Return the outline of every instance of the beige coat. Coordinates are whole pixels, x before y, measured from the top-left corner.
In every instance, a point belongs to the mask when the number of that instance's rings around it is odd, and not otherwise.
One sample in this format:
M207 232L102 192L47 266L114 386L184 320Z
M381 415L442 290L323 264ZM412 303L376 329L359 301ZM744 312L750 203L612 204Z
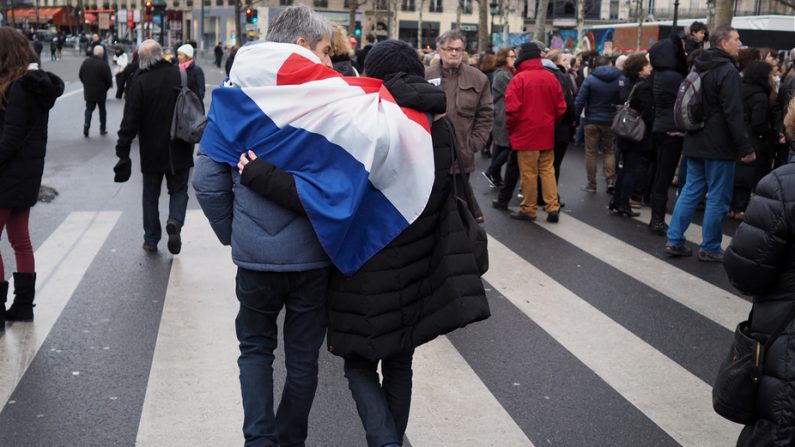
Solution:
M477 69L465 64L456 69L443 69L439 63L426 69L426 79L441 78L441 86L447 96L447 117L454 126L461 162L466 173L471 173L475 170L474 153L484 148L489 138L493 125L494 111L491 89L487 76Z

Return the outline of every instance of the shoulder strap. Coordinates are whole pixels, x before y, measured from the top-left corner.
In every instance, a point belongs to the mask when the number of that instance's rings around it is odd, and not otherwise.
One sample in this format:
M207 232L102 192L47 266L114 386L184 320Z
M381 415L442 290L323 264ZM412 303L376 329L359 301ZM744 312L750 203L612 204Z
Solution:
M640 84L640 83L645 81L643 81L639 79L633 86L625 102L625 104L628 108L631 101L631 99L635 91Z
M184 70L180 69L181 87L183 88L187 88L187 74L186 70Z

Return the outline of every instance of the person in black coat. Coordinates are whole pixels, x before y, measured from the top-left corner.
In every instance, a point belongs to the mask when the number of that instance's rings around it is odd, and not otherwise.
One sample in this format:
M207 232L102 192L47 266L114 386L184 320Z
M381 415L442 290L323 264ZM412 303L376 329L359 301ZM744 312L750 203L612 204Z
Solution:
M650 50L649 56L654 72L652 79L654 106L654 118L652 130L652 138L656 156L654 181L652 185L651 216L648 229L655 234L664 236L668 229L665 219L669 190L681 156L685 133L675 127L673 111L679 87L687 72L687 62L681 39L675 35L654 44Z
M555 75L561 85L567 107L567 110L561 119L555 123L555 135L554 160L553 165L555 172L555 180L557 185L559 180L562 161L566 153L574 131L575 113L575 93L574 82L571 77L567 74L569 69L568 62L564 60L563 53L559 50L554 50L547 54L547 58L542 60L545 69ZM541 193L540 178L538 184L538 192L537 205L544 206L543 199Z
M217 68L221 68L221 64L224 52L222 42L218 42L214 49L215 63L215 64Z
M64 82L53 74L40 70L36 64L31 64L36 58L25 37L11 27L0 27L0 48L4 49L0 64L0 164L0 233L4 227L17 259L17 270L14 274L15 301L6 313L5 307L9 284L5 279L4 265L0 257L0 331L4 331L5 321L31 321L33 317L33 305L36 279L34 254L28 231L30 208L36 204L44 168L47 140L49 111L64 90Z
M738 228L724 257L724 267L732 284L743 293L753 296L753 307L750 325L750 336L763 340L784 323L783 319L790 315L795 305L795 249L795 164L787 164L773 171L760 181L746 211L745 220ZM737 443L737 447L770 447L795 445L795 355L795 323L790 321L783 333L767 350L762 370L764 375L758 384L757 405L759 420L743 429Z
M132 54L132 60L117 77L117 86L116 99L122 99L123 95L126 94L128 86L139 69L138 52L134 51Z
M625 79L620 91L620 103L628 101L631 108L640 113L646 127L645 135L639 143L617 137L616 144L622 162L622 166L617 177L616 188L609 206L610 210L617 215L632 217L640 215L631 209L629 199L635 185L635 180L640 166L643 154L651 152L653 148L651 133L654 117L654 102L652 84L649 78L652 72L652 67L645 53L635 53L627 58L624 64L624 71Z
M193 144L179 140L171 140L170 133L172 118L181 83L179 68L164 60L162 47L155 40L146 40L139 47L140 72L133 80L128 90L116 148L119 161L114 169L116 173L115 182L126 182L131 174L130 152L133 139L138 135L143 183L144 251L155 252L161 236L161 228L158 205L162 180L165 175L169 196L169 215L166 226L168 237L168 250L175 255L181 250L180 230L184 222L188 198L188 182L190 169L193 165Z
M229 52L229 56L228 56L224 66L227 78L230 74L231 69L234 62L235 57L237 50L236 46L232 48L230 48Z
M99 107L100 135L107 135L106 126L107 122L106 105L107 91L111 88L113 83L110 68L107 63L103 61L104 47L100 45L96 45L93 50L93 56L84 60L79 71L79 78L83 85L86 105L83 133L85 137L89 137L89 130L94 109Z
M193 58L194 54L194 47L188 44L184 44L177 49L177 57L180 69L185 70L187 75L187 87L194 92L199 98L203 102L206 90L205 77L202 69L195 62Z
M385 80L385 85L399 105L416 109L436 117L431 127L434 150L435 179L429 200L422 214L402 233L351 276L332 272L328 289L329 325L327 339L329 351L345 358L345 373L366 432L368 447L400 446L408 422L412 382L411 366L414 348L452 330L489 317L490 311L474 257L463 256L469 249L461 245L463 227L452 195L451 156L455 153L452 126L441 117L446 111L445 92L424 80L424 69L413 48L404 42L391 40L378 43L370 52L364 68L368 76ZM239 166L242 174L241 183L292 210L305 214L297 194L292 176L259 157L248 163L244 155ZM377 369L379 361L385 380L379 384Z
M775 146L777 134L773 124L773 108L771 104L772 85L771 78L772 66L764 61L753 61L748 64L743 72L742 86L744 117L747 133L757 158L752 163L737 163L735 171L733 198L730 206L729 217L738 220L742 220L753 189L757 182L770 171L772 157L775 152Z

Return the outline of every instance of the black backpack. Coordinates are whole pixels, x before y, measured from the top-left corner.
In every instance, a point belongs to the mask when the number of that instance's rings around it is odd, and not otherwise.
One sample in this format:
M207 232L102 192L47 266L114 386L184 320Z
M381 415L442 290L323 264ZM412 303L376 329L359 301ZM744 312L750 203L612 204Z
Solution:
M190 143L197 143L200 141L207 122L202 101L198 97L187 85L187 74L185 70L180 70L181 84L173 113L171 130L170 135L172 140L181 140Z

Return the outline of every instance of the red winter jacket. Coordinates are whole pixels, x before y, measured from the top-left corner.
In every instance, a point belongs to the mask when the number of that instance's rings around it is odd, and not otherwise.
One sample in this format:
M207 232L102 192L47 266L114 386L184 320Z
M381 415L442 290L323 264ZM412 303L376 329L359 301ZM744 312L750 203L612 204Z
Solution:
M522 63L518 69L516 74L509 84L505 94L506 112L506 122L511 144L512 150L554 150L555 136L555 124L563 115L567 109L565 98L560 84L555 75L544 69L540 59L531 59Z

